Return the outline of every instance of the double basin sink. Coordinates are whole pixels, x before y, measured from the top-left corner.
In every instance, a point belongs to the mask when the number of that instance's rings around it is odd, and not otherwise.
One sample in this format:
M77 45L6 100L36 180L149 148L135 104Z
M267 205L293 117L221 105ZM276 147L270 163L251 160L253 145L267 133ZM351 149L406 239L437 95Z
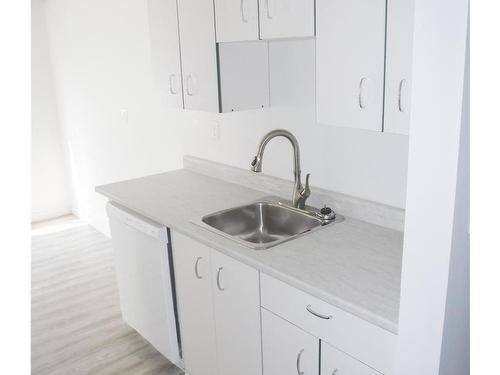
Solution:
M200 220L195 221L195 223L237 242L256 250L268 248L321 228L328 224L341 221L343 218L337 215L333 220L326 220L314 211L302 210L277 202L262 200L245 205L228 209L203 216Z

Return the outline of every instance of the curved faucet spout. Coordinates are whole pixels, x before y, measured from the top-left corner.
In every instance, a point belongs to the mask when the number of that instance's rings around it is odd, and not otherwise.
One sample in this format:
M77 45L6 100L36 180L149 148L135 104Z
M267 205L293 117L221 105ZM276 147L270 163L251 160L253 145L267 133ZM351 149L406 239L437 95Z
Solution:
M280 136L284 137L289 140L293 147L294 159L294 165L293 170L295 183L294 184L294 189L292 197L292 202L294 206L301 209L305 208L305 202L310 194L308 178L306 180L306 188L303 187L301 181L300 158L300 151L298 142L295 136L287 130L281 129L277 129L270 132L263 137L259 145L257 153L251 164L251 169L255 172L262 172L262 160L265 148L269 141L274 138Z

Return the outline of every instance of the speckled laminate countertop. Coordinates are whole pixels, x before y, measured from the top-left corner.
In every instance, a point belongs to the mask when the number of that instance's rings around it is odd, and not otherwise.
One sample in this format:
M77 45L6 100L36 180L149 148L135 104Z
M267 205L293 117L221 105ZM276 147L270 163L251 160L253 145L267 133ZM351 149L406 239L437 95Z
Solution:
M394 333L398 331L398 320L403 236L402 232L347 217L345 221L321 229L266 250L253 250L192 223L192 219L220 210L247 203L270 195L269 194L188 170L182 169L155 175L96 187L96 191L109 199L153 220L203 243L221 252L344 310Z

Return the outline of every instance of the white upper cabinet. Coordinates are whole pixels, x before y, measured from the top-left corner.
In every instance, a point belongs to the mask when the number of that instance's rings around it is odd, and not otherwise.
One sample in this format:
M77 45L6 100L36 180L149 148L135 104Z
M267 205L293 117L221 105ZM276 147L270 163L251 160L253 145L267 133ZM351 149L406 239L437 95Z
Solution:
M265 39L303 37L307 37L314 36L315 31L314 20L314 16L315 0L259 0L260 38Z
M218 375L216 356L216 343L214 319L214 310L212 296L212 278L209 248L177 232L171 232L176 286L183 357L187 371L191 375Z
M213 276L212 284L215 310L215 320L217 343L217 352L219 368L219 375L255 375L262 374L261 343L260 308L259 273L254 269L216 251L212 251L211 259Z
M231 42L236 41L259 40L259 30L258 19L259 15L258 8L258 0L214 0L216 25L216 36L217 42Z
M384 79L385 28L386 6L385 0L316 0L316 78L317 100L317 122L325 124L378 131L382 131Z
M283 319L262 308L262 335L263 369L263 375L286 375L290 374L311 375L317 375L319 372L319 341L318 339Z
M251 42L223 43L218 45L219 68L219 79L220 91L221 113L268 107L270 102L269 93L269 52L268 43L264 41L255 41Z
M161 95L162 104L170 108L183 108L183 98L181 68L177 14L177 7L176 0L149 0L148 4L149 26L151 46L151 56L153 76L153 80L156 88L160 91Z
M414 0L388 0L387 5L387 34L386 67L385 103L384 126L384 131L387 132L403 134L409 134L410 111L411 101L411 81L413 38L413 22Z
M183 78L184 100L184 108L188 109L215 112L219 111L217 56L216 49L213 0L183 0L178 2L178 8L180 39L180 44Z

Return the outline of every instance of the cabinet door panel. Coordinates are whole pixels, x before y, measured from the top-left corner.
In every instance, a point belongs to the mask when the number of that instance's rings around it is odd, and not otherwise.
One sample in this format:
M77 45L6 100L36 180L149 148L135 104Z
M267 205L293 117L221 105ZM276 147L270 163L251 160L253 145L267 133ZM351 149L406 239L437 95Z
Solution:
M301 37L314 36L314 0L259 0L260 37L262 39Z
M217 347L219 375L260 375L262 371L261 348L260 307L259 276L258 271L216 251L212 251L212 266L216 329L217 335Z
M328 375L332 374L339 375L345 374L352 375L380 375L380 373L342 352L322 342L321 345L321 374Z
M382 129L384 74L385 26L385 0L316 0L317 41L316 78L317 86L317 122L331 125L381 131Z
M411 92L411 81L413 38L413 20L414 0L388 0L387 7L387 34L385 99L384 130L386 132L405 134L409 134Z
M177 18L177 4L176 0L148 0L149 32L151 44L151 61L153 73L153 81L161 96L161 104L171 108L183 108L182 90L181 59L179 49L179 36Z
M216 36L217 42L231 42L236 41L259 40L258 11L258 0L214 0L216 25Z
M213 0L183 0L178 2L179 25L184 97L184 109L218 112L219 108L218 99L218 88L216 46L214 21L212 16L214 12Z
M173 248L177 297L183 356L187 372L191 375L217 375L215 326L211 282L210 249L195 241L176 232L171 232Z
M283 319L264 309L261 309L262 317L263 375L288 375L292 374L311 375L317 375L319 370L319 340Z
M176 0L148 0L149 27L151 46L151 56L153 76L153 81L161 96L161 104L171 108L183 108L183 97L180 54L179 47L179 41Z

